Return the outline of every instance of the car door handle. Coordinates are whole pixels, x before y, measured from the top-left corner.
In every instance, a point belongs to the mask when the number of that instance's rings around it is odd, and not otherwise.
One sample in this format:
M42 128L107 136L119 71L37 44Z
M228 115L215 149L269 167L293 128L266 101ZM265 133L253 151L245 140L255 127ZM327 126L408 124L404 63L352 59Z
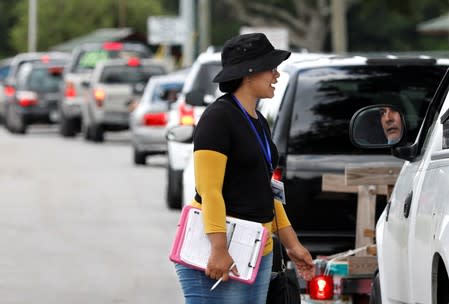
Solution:
M413 195L413 191L411 191L407 196L404 203L404 207L403 211L405 219L406 218L408 218L410 212L412 200Z
M386 206L386 216L385 221L388 222L390 209L391 205L391 200L389 200Z

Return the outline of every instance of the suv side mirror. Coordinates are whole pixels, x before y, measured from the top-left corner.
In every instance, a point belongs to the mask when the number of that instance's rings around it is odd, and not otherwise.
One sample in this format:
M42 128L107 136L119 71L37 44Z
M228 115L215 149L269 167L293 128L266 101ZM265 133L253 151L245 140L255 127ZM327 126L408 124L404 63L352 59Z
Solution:
M194 126L190 125L178 125L169 129L166 134L166 139L172 141L183 143L192 143L193 141L193 136Z
M400 143L405 136L406 127L403 113L396 107L391 105L383 104L365 107L356 112L351 119L349 133L352 143L356 146L362 148L387 148L392 147Z
M205 96L206 96L203 92L198 90L194 90L194 91L187 92L185 95L185 103L193 106L204 106L205 104Z

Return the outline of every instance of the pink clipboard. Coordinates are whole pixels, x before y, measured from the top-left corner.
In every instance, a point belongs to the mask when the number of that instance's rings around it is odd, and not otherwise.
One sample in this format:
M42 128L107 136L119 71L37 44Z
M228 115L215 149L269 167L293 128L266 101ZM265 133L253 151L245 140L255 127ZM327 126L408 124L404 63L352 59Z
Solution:
M266 242L268 233L266 228L262 224L229 217L227 217L227 222L235 228L237 234L244 234L236 237L233 230L233 236L227 238L231 239L229 251L234 260L241 275L241 277L234 276L231 272L230 278L246 284L251 284L255 281L258 271ZM189 251L190 246L194 246L191 248L196 248L204 246L204 250L209 246L207 237L203 231L195 232L204 235L201 240L195 239L193 241L191 235L196 228L191 221L195 220L198 221L198 218L192 219L198 216L202 219L201 210L190 205L184 207L181 213L175 236L170 252L169 259L174 262L181 264L194 269L205 270L207 262L208 255L203 252L197 263L190 262L183 252ZM245 246L241 246L241 239L249 240ZM239 247L244 254L236 254ZM251 233L245 234L246 229L250 229ZM240 241L231 241L239 237ZM192 255L197 254L194 251Z

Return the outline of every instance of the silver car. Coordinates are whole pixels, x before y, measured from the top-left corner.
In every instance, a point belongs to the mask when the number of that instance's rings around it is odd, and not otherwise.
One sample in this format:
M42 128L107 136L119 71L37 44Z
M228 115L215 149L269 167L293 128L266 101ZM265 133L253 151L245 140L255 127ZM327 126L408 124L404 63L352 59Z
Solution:
M81 84L87 89L87 94L86 101L81 105L82 123L82 131L85 139L101 143L104 139L104 131L119 131L129 129L129 107L133 100L140 97L149 78L155 75L166 74L166 66L161 62L149 59L144 60L136 57L132 57L128 59L115 59L101 62L97 64L92 74L90 82L85 81Z
M169 110L171 109L171 105L177 100L178 94L181 90L188 72L187 69L165 75L152 77L149 81L146 87L143 95L137 107L130 115L130 125L132 137L133 151L133 159L135 164L140 165L145 164L147 155L166 153L167 149L167 144L165 136Z
M73 137L81 130L81 105L85 102L86 88L82 86L82 82L90 81L91 74L97 63L107 60L120 58L125 59L130 57L151 58L151 53L148 48L143 45L137 43L123 42L105 42L103 43L87 43L77 46L72 52L68 66L65 70L64 75L64 81L61 87L61 98L59 103L60 119L59 131L62 136L67 137Z
M1 83L0 88L3 90L0 94L0 115L5 117L5 112L8 106L7 104L13 101L16 90L17 74L23 64L33 62L50 63L57 63L65 65L70 58L69 54L60 52L28 52L26 53L20 53L9 59L4 62L6 65L1 68L2 72L1 73L7 74L2 76L3 80L0 81ZM5 127L9 128L7 120L5 122Z

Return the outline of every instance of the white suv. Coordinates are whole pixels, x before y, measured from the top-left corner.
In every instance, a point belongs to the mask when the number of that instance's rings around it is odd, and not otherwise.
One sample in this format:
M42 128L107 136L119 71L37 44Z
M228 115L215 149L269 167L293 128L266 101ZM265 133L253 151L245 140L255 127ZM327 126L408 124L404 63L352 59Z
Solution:
M379 271L375 281L372 296L372 303L449 303L449 297L449 186L449 75L447 71L429 105L420 110L427 114L422 122L418 120L413 108L387 104L381 104L369 106L355 113L352 119L350 133L351 139L356 146L364 148L391 148L393 155L405 161L396 183L390 199L377 224L376 231ZM380 118L388 107L393 109L395 113L400 113L400 120L405 127L400 136L393 144L387 142L388 133L383 137L375 137L384 132ZM412 131L418 129L418 134Z
M218 73L221 68L221 57L220 53L215 53L207 52L199 55L192 66L187 76L181 93L177 101L173 106L169 114L167 129L179 125L195 125L208 104L214 101L221 93L218 89L218 83L212 82L213 77ZM167 143L168 164L167 169L167 183L166 196L167 206L171 209L179 209L182 205L182 193L183 171L193 151L193 147L192 143L185 143L173 141L168 138Z

